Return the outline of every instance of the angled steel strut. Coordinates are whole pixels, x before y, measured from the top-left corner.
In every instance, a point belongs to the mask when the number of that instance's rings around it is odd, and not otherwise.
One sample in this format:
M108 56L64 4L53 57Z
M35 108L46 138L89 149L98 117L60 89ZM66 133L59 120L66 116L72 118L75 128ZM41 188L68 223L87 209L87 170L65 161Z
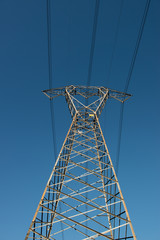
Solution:
M112 162L104 138L98 119L107 100L111 98L114 98L122 102L126 101L131 95L113 90L103 87L96 87L74 86L73 85L62 88L51 89L43 91L51 100L58 96L65 96L71 115L73 119L70 127L62 147L40 201L25 239L45 239L50 240L54 239L58 240L62 239L61 234L64 233L65 239L74 239L76 236L76 240L85 239L110 239L114 240L127 239L132 239L136 240L136 238L129 215ZM87 105L85 104L87 98ZM61 227L63 223L63 230ZM59 205L61 202L61 208Z

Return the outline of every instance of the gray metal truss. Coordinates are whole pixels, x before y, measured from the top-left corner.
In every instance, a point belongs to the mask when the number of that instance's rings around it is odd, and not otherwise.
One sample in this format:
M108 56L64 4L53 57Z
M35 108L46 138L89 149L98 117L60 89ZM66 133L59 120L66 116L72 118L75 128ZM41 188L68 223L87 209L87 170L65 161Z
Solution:
M132 225L114 168L102 132L99 121L99 117L105 104L107 99L114 98L122 102L129 98L129 94L123 93L103 87L68 86L63 88L51 89L42 92L52 100L55 96L65 96L71 115L73 119L70 127L45 189L25 239L45 239L50 240L55 239L57 240L62 239L62 231L66 239L74 239L76 236L76 240L83 239L110 239L114 240L127 239L132 239L136 240L136 238ZM85 99L85 104L81 102Z

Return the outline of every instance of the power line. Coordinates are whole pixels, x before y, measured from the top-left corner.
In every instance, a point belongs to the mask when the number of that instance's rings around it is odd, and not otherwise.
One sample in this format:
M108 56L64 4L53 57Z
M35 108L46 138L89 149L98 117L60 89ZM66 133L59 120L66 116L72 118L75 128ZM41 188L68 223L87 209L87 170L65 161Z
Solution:
M55 120L54 111L54 105L52 100L50 100L50 108L51 118L52 132L53 141L54 153L54 157L56 161L57 155L57 148L56 145L57 147L56 140L56 133L55 126L55 122L54 118Z
M115 51L117 43L119 31L120 22L121 18L122 12L124 1L125 0L121 0L120 6L119 13L118 17L117 22L115 33L113 47L112 51L111 58L108 70L107 82L109 82L111 74L113 62ZM115 214L116 212L116 207L114 203L113 213ZM114 194L116 194L116 185L114 188ZM115 228L115 218L113 222L114 226ZM116 151L118 152L121 150L119 149ZM106 113L105 115L105 121L106 119ZM121 139L121 134L119 136ZM116 168L118 167L116 166L115 166ZM114 202L115 204L115 199Z
M87 86L90 86L91 82L91 77L93 65L93 59L95 47L95 43L96 37L97 27L99 11L100 0L96 0L95 3L94 17L93 24L92 37L90 51L89 61L88 72L87 82ZM86 98L85 100L85 104L87 107L88 103L88 98ZM88 212L88 206L86 203L85 210L87 212ZM88 169L88 160L85 165L86 169ZM86 226L88 226L87 214L86 215ZM88 198L88 193L87 191L85 195L86 199ZM86 176L86 182L88 182L88 176ZM88 235L88 231L86 227L86 235Z
M47 11L47 33L48 49L48 64L49 80L49 88L52 88L52 53L51 38L51 16L50 7L51 3L50 5L50 0L48 0L46 1L47 7L46 5Z
M119 126L118 131L118 138L117 149L116 158L115 167L116 173L118 176L119 164L120 151L121 143L122 130L123 124L123 117L124 107L124 103L121 103L120 110Z
M51 14L50 9L51 7L50 0L48 0L46 1L47 5L47 32L48 48L48 64L49 80L49 87L51 90L52 86L52 53L51 36ZM55 161L57 156L56 143L56 136L55 129L54 112L54 107L53 102L54 101L50 100L50 105L51 119L52 129L53 143L54 149L54 153Z
M93 59L95 47L96 34L97 30L97 26L98 18L99 10L100 0L96 0L95 5L94 20L93 24L92 37L90 52L90 56L89 61L88 71L87 86L90 86L91 81L91 77L93 64Z
M52 86L52 52L51 35L51 13L50 8L51 10L51 5L50 0L48 0L46 1L47 7L47 31L48 49L48 63L49 81L49 87L51 90ZM54 156L56 162L57 154L57 148L56 137L55 124L54 107L53 102L54 101L50 100L50 110L51 116L52 134L53 140ZM64 240L63 226L61 221L62 238L62 240ZM61 203L59 203L59 208L61 213Z
M151 0L147 0L146 3L143 15L141 22L135 47L132 58L131 63L129 70L129 71L126 82L124 90L124 92L127 92L131 79L134 67L136 61L137 55L139 48L143 33L145 24L149 9ZM124 103L121 104L120 112L119 129L118 139L117 150L116 162L115 167L116 165L116 171L118 175L119 162L120 152L121 143L121 139L123 124L123 119L124 107Z
M146 21L146 20L148 13L148 12L150 5L151 0L147 0L145 7L144 12L141 23L139 31L138 36L136 43L136 44L133 55L129 71L128 76L126 82L126 84L124 89L125 93L128 89L132 74L136 59L139 47L143 32Z
M90 51L89 61L88 70L87 82L87 86L90 86L91 82L91 77L93 65L93 59L95 47L96 34L97 30L97 26L98 20L99 10L100 0L96 0L95 3L94 18L93 22L92 37ZM88 104L88 98L86 98L85 103L86 107Z
M115 34L113 46L111 57L110 63L109 66L108 72L107 83L110 79L112 68L114 56L115 51L118 37L119 31L120 22L121 18L122 12L124 1L125 0L121 0L120 8L119 12L119 16L118 17L116 29Z
M108 81L109 82L112 70L113 61L116 47L118 38L120 23L122 12L124 1L125 0L121 0L119 13L117 21L115 33L113 47L111 57L109 66L108 70L107 83L108 85ZM106 122L106 109L105 107L104 121ZM106 128L105 126L104 132L106 133Z

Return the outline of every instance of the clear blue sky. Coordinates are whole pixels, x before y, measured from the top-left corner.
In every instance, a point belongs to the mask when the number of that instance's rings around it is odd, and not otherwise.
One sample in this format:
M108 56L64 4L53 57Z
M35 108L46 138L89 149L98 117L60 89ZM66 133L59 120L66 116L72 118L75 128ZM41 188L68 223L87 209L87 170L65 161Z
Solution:
M0 128L0 153L1 163L0 168L1 196L0 200L1 206L0 231L2 240L22 240L25 236L55 161L54 156L51 127L51 121L49 101L40 91L49 88L48 73L47 46L46 0L0 0L0 79L1 85L0 103L1 107ZM119 171L118 175L123 194L128 208L135 232L139 240L146 240L159 239L160 231L159 208L160 190L159 192L160 176L159 146L160 140L160 110L159 106L160 72L160 30L159 26L160 18L160 0L152 0L131 81L128 90L133 96L125 104ZM53 87L59 87L72 84L86 85L95 1L91 0L52 0L52 48L53 70ZM104 86L123 91L125 84L146 0L124 0L116 47L112 64L111 73L109 78L109 69L114 42L115 33L121 0L101 0L99 14L91 85ZM115 161L116 156L120 103L110 99L101 117L101 123L113 162ZM54 100L57 150L59 152L71 121L67 106L63 97Z

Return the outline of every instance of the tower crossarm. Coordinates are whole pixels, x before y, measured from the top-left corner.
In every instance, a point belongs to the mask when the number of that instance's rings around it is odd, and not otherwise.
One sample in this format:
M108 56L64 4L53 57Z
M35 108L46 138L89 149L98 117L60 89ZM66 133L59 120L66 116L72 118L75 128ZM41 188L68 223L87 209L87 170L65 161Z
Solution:
M67 94L67 90L71 95L80 95L84 97L85 98L89 98L95 96L99 96L101 97L107 93L109 98L113 98L121 102L123 102L127 100L131 95L126 93L115 90L113 90L109 88L104 87L100 87L90 86L92 87L84 86L75 86L71 85L69 86L58 88L54 88L41 91L48 97L52 100L54 98L60 96L64 96Z
M109 89L109 94L108 92L109 98L113 98L123 103L124 102L131 97L131 94L129 94L122 92L114 90Z
M51 100L56 97L61 96L65 96L65 87L61 87L63 88L54 88L41 91Z
M61 96L65 96L72 118L76 115L74 114L79 112L79 113L87 115L86 114L86 113L91 114L89 115L95 114L99 117L105 105L107 99L109 99L113 98L123 103L123 102L127 100L131 95L129 94L114 90L105 87L87 86L77 86L71 85L66 87L58 88L54 88L42 91L47 97L51 100L56 97Z

